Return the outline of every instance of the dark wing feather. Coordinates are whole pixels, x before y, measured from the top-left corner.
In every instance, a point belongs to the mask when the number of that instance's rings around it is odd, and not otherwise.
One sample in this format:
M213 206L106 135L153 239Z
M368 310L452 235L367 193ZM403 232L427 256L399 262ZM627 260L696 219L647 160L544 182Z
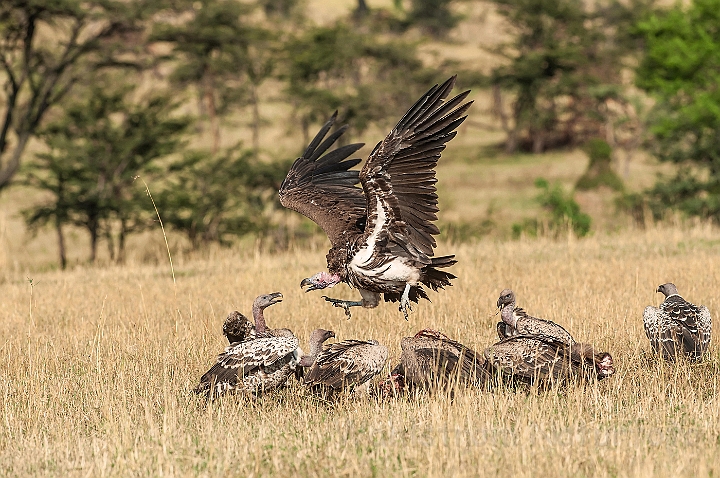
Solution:
M366 213L366 201L363 191L356 186L359 182L359 171L350 169L360 163L361 159L347 159L363 146L361 142L340 147L328 153L325 153L345 131L347 126L340 128L325 138L336 120L337 112L328 120L310 144L304 154L294 162L282 184L279 193L281 205L304 215L320 226L334 245L342 242L343 233L350 231L363 232Z
M432 237L440 232L433 222L437 220L437 201L435 167L445 146L456 134L455 129L466 119L463 115L473 102L462 103L470 92L464 92L445 102L455 83L454 76L440 86L436 85L413 105L383 141L377 144L360 173L360 179L367 198L368 223L366 230L371 231L383 213L390 233L404 234L412 253L425 262L432 254L437 241Z
M531 382L539 379L554 378L566 371L568 359L566 352L570 351L563 342L551 337L518 335L501 341L486 349L484 354L487 361L503 373Z
M375 342L356 340L346 340L331 345L321 352L313 366L305 377L305 383L311 385L322 384L336 389L340 389L349 384L361 384L369 380L379 373L387 360L388 353L387 348L379 345Z

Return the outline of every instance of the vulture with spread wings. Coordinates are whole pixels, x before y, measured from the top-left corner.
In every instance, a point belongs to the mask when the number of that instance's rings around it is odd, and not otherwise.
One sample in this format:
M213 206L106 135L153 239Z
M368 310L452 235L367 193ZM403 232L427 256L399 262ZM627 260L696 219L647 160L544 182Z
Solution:
M413 105L382 142L377 144L361 170L351 170L361 159L347 159L364 145L351 143L324 154L346 130L346 125L328 135L336 119L337 111L315 137L303 155L295 161L282 184L279 193L281 204L315 221L328 236L332 245L327 257L328 272L320 272L302 281L301 286L309 286L307 291L332 287L342 281L360 290L362 301L347 301L324 297L335 306L344 308L350 318L350 307L359 306L370 308L378 306L382 293L386 301L400 301L400 309L407 319L411 301L418 303L419 298L429 299L422 285L435 290L450 285L454 275L442 270L456 263L453 255L434 257L435 237L439 232L436 224L438 208L437 203L435 167L446 145L456 134L456 128L467 118L464 114L473 102L464 102L470 91L464 92L446 101L457 79L453 76L441 85L434 86Z

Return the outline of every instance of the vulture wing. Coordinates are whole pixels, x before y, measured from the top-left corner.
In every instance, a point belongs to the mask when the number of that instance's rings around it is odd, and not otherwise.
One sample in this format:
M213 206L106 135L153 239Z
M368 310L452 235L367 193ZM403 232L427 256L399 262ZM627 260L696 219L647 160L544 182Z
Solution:
M365 223L366 211L366 200L362 190L356 186L359 182L359 171L350 169L360 163L361 159L347 159L364 145L361 143L346 145L324 154L345 131L348 126L344 126L327 136L337 117L336 112L321 129L300 158L296 159L281 186L279 193L280 201L282 205L306 216L320 226L334 245L342 242L343 234L347 231L363 232Z
M228 371L234 371L234 374L241 377L249 375L259 368L269 366L291 353L295 352L299 345L298 337L273 337L271 338L260 338L247 342L243 342L229 346L218 358L217 363L200 380L204 381L206 375L213 375L223 370Z
M462 103L470 92L464 92L445 102L455 83L454 76L441 85L433 87L414 104L382 142L377 144L360 173L360 180L366 195L368 216L366 235L376 234L375 244L383 245L389 231L398 244L424 263L428 263L436 243L433 236L439 233L438 227L432 223L437 220L437 203L435 167L446 145L456 134L455 130L465 119L464 114L473 102Z
M376 342L355 340L347 340L329 345L318 357L314 365L305 377L305 383L311 385L322 384L336 389L340 389L349 384L363 384L379 373L384 366L388 358L388 351L386 347L378 345Z
M485 357L493 366L503 372L528 381L556 377L563 373L565 358L563 351L567 346L561 341L550 337L518 335L501 341L485 350Z

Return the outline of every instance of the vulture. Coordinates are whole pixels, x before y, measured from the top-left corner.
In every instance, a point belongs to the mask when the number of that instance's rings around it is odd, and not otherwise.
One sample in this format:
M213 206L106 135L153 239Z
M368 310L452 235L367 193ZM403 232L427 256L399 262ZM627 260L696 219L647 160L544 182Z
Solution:
M399 308L407 320L411 301L417 303L420 298L429 299L423 286L438 290L450 285L454 275L442 270L455 264L454 255L434 257L437 213L437 203L435 167L446 145L454 136L472 102L463 103L470 91L446 100L457 79L453 76L440 86L435 85L410 108L386 137L376 145L360 171L351 169L360 163L361 159L347 159L364 145L349 144L327 152L348 127L342 127L329 134L337 117L337 111L313 139L303 155L294 162L279 190L280 202L286 207L304 215L319 225L330 239L331 247L326 257L328 272L321 272L302 280L301 287L309 287L306 291L330 288L342 282L359 289L362 301L347 301L322 296L336 307L342 307L349 319L351 307L362 306L370 309L378 306L382 294L385 301L400 302Z
M394 384L399 384L426 389L447 388L459 384L481 385L485 380L486 376L484 360L480 355L467 347L437 331L424 329L412 337L406 337L401 340L402 355L399 364L392 370L390 380Z
M645 308L643 316L645 332L651 343L653 350L658 353L666 360L675 361L679 355L684 355L689 359L695 361L700 359L710 344L712 326L710 313L706 306L697 306L685 300L679 295L677 287L672 282L658 286L657 292L663 293L665 298L662 304L658 307L649 306Z
M591 345L579 343L568 345L565 341L554 336L537 334L533 335L515 335L505 339L487 348L483 353L489 370L495 369L503 375L518 381L531 384L545 381L556 382L573 377L589 380L607 378L615 372L611 355L606 352L596 352Z
M352 339L334 343L322 349L322 345L328 338L336 336L333 332L317 328L311 335L310 346L310 354L302 357L300 363L304 367L310 367L304 377L304 383L312 388L324 390L333 393L354 387L369 386L369 380L380 373L388 359L388 349L374 340L356 340Z
M290 375L294 373L298 375L301 368L297 366L302 355L298 339L289 329L268 329L263 316L263 310L281 300L283 294L277 293L258 296L253 303L254 328L243 315L238 312L231 313L225 321L223 332L231 343L219 357L216 362L200 379L200 383L195 389L195 393L207 393L213 396L219 396L230 391L251 393L255 395L283 386Z
M516 298L514 292L509 289L504 289L501 293L496 305L501 312L502 322L497 323L497 330L499 338L503 339L517 335L543 335L553 337L571 346L575 341L571 335L561 326L549 320L542 319L533 317L527 314L522 308L516 307Z

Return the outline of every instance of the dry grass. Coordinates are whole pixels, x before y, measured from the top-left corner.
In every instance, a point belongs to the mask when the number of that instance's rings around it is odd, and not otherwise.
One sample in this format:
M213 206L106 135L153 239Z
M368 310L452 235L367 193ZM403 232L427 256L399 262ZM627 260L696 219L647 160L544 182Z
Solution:
M452 248L459 256L456 285L420 305L407 323L392 305L359 312L349 321L314 294L302 294L298 282L323 267L323 251L305 251L269 256L227 251L204 260L177 260L175 291L168 266L130 265L106 269L78 267L68 273L50 272L31 274L6 270L2 277L0 395L0 476L212 475L373 476L469 476L491 474L506 476L701 476L720 471L720 404L717 398L719 358L714 344L709 361L699 365L665 366L650 357L641 322L642 307L661 300L653 291L658 283L674 280L687 298L706 304L717 318L720 307L717 297L719 232L704 226L690 230L666 229L597 236L581 241L483 242ZM286 300L266 312L271 326L290 326L305 343L313 327L333 328L340 339L373 337L390 346L397 358L400 338L424 327L435 327L479 350L494 341L493 304L500 289L510 286L517 291L520 302L532 313L558 321L578 336L614 353L617 375L597 385L530 393L499 390L493 393L466 391L452 401L440 396L381 404L360 399L331 406L313 401L297 386L253 402L234 396L207 406L188 392L224 345L219 329L225 314L234 307L247 312L254 295L280 289ZM347 298L353 294L342 286L335 292Z

